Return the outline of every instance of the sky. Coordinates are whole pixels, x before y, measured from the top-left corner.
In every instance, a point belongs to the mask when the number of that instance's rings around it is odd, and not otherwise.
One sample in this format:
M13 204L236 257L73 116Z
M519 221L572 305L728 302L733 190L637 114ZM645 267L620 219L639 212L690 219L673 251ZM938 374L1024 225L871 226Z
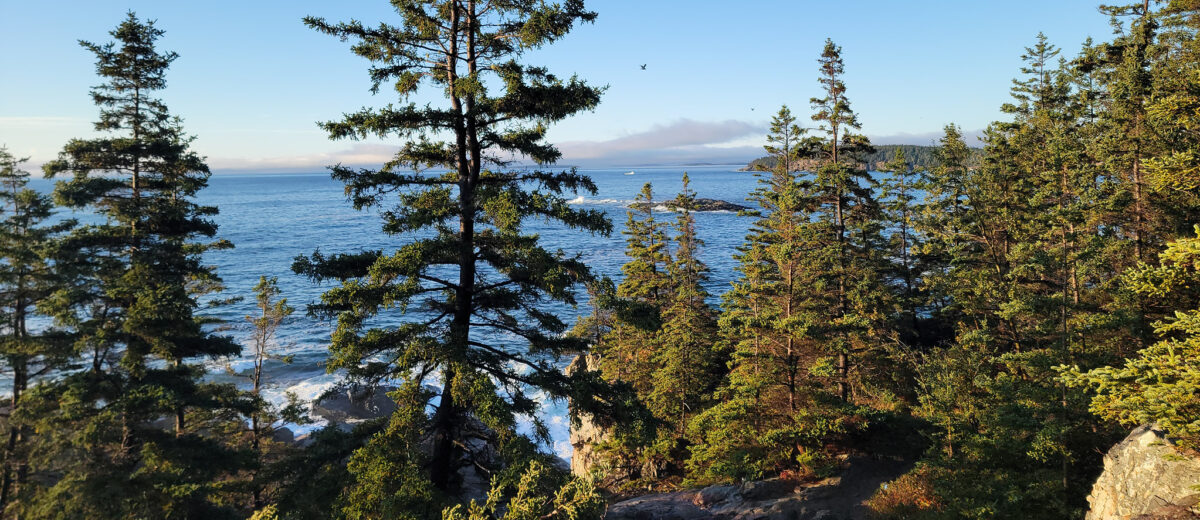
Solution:
M561 163L589 167L618 167L655 164L742 163L761 155L769 118L785 103L809 127L809 98L820 95L816 61L827 37L842 47L848 96L866 134L877 144L934 144L945 124L954 123L973 136L999 117L1024 49L1042 31L1070 57L1087 37L1104 42L1113 33L1096 0L735 0L588 0L587 7L599 13L595 23L580 26L560 42L525 54L524 62L546 66L561 77L575 74L594 85L607 87L599 107L556 124L548 135L564 154ZM157 47L181 55L167 73L168 87L158 94L196 137L193 146L217 173L318 171L329 164L378 165L396 148L396 140L332 141L315 124L364 107L400 102L387 88L371 95L366 61L351 54L346 43L306 28L300 19L309 14L335 21L398 22L386 0L211 0L203 3L150 0L0 0L0 143L35 167L54 157L68 139L93 137L92 123L98 115L87 90L97 84L94 55L77 45L80 39L103 44L130 9L167 32Z

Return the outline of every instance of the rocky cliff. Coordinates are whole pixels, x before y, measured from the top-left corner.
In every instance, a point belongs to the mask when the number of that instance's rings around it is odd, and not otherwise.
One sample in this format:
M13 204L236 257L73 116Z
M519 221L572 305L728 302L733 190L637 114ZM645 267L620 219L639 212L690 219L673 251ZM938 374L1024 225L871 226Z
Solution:
M595 453L594 446L608 439L610 434L607 430L602 428L593 421L592 417L586 414L580 414L577 422L572 422L569 429L569 441L573 448L570 464L572 474L579 476L588 475L599 460L598 454ZM590 371L599 369L598 360L594 355L580 355L575 358L565 370L568 375L578 370Z
M1136 429L1122 441L1111 448L1104 458L1104 469L1088 497L1090 508L1085 520L1102 520L1135 519L1139 520L1200 518L1195 505L1200 493L1194 486L1200 485L1200 460L1179 454L1173 442L1160 431L1147 425Z

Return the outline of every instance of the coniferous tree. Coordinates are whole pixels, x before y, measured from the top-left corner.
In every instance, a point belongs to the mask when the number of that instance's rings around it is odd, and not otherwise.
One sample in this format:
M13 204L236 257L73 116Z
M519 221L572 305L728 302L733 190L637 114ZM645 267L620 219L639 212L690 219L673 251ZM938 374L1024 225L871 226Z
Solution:
M664 311L672 298L671 261L664 224L655 218L652 186L647 182L636 197L633 209L627 213L627 221L623 234L627 235L625 255L630 259L621 268L623 278L616 288L616 296L621 304L614 310L616 319L611 331L603 337L596 351L600 358L601 371L608 380L619 380L630 384L638 395L644 397L652 392L657 350Z
M55 239L74 225L73 220L52 224L48 222L54 211L50 198L27 187L29 173L21 169L21 164L29 159L16 158L4 147L0 147L0 244L0 318L0 353L12 380L8 410L10 416L22 407L25 392L36 380L61 367L71 354L69 337L60 330L31 330L30 322L38 317L46 318L37 308L58 288L60 274L53 266L52 254ZM0 483L0 511L4 511L14 498L20 496L27 471L25 446L30 430L17 422L10 422L7 426L3 455L3 479Z
M1066 383L1093 389L1096 393L1091 402L1091 410L1100 416L1131 426L1153 423L1162 427L1186 449L1195 450L1200 444L1200 424L1196 419L1200 414L1200 366L1200 295L1197 291L1200 279L1200 226L1196 227L1196 237L1183 238L1169 243L1156 267L1143 263L1126 274L1123 281L1134 291L1158 298L1169 296L1187 306L1154 326L1162 339L1139 352L1118 366L1107 366L1084 371L1078 366L1063 366Z
M199 258L204 251L229 244L212 240L217 228L210 219L217 208L197 205L192 199L206 184L209 172L202 159L189 149L191 139L154 93L166 87L165 71L177 55L157 52L155 42L164 32L131 13L111 34L117 41L105 44L80 43L97 57L97 73L106 81L91 91L101 115L95 127L107 136L69 141L57 159L43 166L48 176L72 175L56 185L55 198L61 205L92 210L105 220L75 229L59 249L74 253L62 261L80 272L80 281L61 287L48 303L60 321L74 329L81 367L31 391L37 405L16 419L34 424L39 433L35 469L46 487L19 509L21 514L39 517L105 517L216 518L232 512L218 500L223 480L245 462L220 439L204 434L226 418L239 401L235 388L203 382L204 367L196 361L230 355L241 350L230 338L207 331L211 320L198 313L201 297L220 288L220 279Z
M830 393L822 391L823 382L837 377L821 346L831 330L826 324L830 303L811 296L823 271L835 260L818 256L820 233L811 216L817 202L810 194L811 185L789 166L805 155L809 146L790 111L784 106L772 121L767 151L777 158L773 170L759 175L759 186L749 197L758 206L758 218L737 256L739 277L725 295L720 320L721 348L731 352L730 373L716 396L715 404L694 418L688 427L696 443L688 462L690 478L700 482L761 477L769 472L802 467L820 472L825 462L822 450L829 436L844 431L842 417L828 405Z
M663 323L656 356L653 391L649 397L652 408L665 420L674 424L675 435L682 435L689 418L700 410L714 389L718 369L715 365L716 315L707 303L708 293L702 284L708 279L708 267L698 258L699 248L703 243L697 236L695 217L695 192L691 190L689 177L685 172L682 188L673 205L678 214L675 226L675 248L669 272L672 293L663 312Z
M298 259L294 269L317 280L340 281L310 310L339 321L332 339L329 367L365 381L404 379L404 389L392 394L401 407L384 430L353 456L349 470L353 477L340 510L344 516L437 513L429 498L456 494L462 467L498 468L462 450L480 434L468 424L478 419L507 445L524 443L516 431L517 417L531 417L537 439L548 437L533 390L554 398L571 397L577 411L602 412L589 405L601 402L603 390L593 372L564 375L555 364L559 355L587 347L580 339L562 335L567 325L540 305L548 300L574 304L576 285L590 279L587 266L577 257L546 249L521 225L529 219L549 219L587 232L609 234L612 225L598 212L572 209L565 194L577 191L596 193L592 181L579 173L507 169L511 157L526 157L541 165L556 162L560 152L544 141L547 125L597 105L601 90L518 61L524 52L559 40L575 25L595 18L578 0L552 5L540 2L405 0L392 3L402 23L370 27L356 21L337 24L309 16L304 23L321 32L354 41L352 52L370 61L373 92L390 83L404 99L429 85L444 96L444 103L424 105L409 103L362 110L321 125L333 139L397 136L405 141L401 150L378 170L331 167L357 208L382 207L385 232L407 240L396 252L370 251ZM415 435L427 435L432 449L424 454ZM431 394L422 384L435 377L441 386ZM374 318L400 316L400 325L388 325Z
M921 173L912 169L902 151L882 168L889 176L880 181L879 195L882 200L883 217L891 226L886 253L892 264L890 279L895 288L899 319L895 321L901 330L907 329L906 337L915 339L920 335L919 316L924 311L923 296L921 289L924 262L919 253L922 247L922 241L916 230L919 209L915 193Z
M954 319L954 336L947 346L925 354L917 369L919 413L940 427L935 437L942 450L930 458L941 497L956 514L977 515L986 510L1002 515L1071 515L1078 512L1095 464L1083 461L1107 441L1106 431L1086 416L1083 395L1066 387L1057 379L1054 366L1078 359L1102 359L1113 345L1097 335L1103 299L1092 293L1107 281L1092 265L1102 244L1090 212L1095 205L1095 172L1079 125L1088 124L1087 104L1074 101L1072 74L1057 57L1058 51L1040 35L1035 45L1026 49L1022 78L1013 82L1013 101L1001 107L1013 119L992 124L985 135L987 146L983 166L962 176L963 198L939 191L923 225L933 231L935 252L950 252L933 289L936 301L951 302L952 309L940 319ZM931 179L942 179L954 169L939 169ZM1002 499L1016 492L1021 500Z
M921 285L940 335L945 335L945 325L953 325L961 315L953 295L956 283L950 276L956 259L966 258L974 244L966 232L970 206L967 198L971 172L968 166L972 150L966 146L960 127L948 123L935 154L937 166L924 171L917 187L924 192L924 199L912 227L924 238L918 252L926 267Z
M829 336L824 347L836 358L837 394L842 401L850 401L854 356L868 356L880 343L881 313L887 297L881 279L883 265L880 209L873 193L873 183L867 171L864 156L874 151L866 137L855 133L861 126L851 107L843 80L844 68L840 47L827 39L820 58L818 79L825 97L810 99L815 112L812 116L824 138L817 138L817 158L819 163L811 189L816 201L816 221L825 228L819 245L824 251L821 256L833 259L832 268L824 272L825 287L832 291L834 333Z

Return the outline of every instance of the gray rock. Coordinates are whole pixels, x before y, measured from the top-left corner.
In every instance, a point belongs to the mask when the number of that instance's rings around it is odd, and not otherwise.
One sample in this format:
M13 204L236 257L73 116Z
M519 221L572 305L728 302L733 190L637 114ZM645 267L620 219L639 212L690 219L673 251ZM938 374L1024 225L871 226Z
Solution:
M272 433L272 440L283 443L293 443L296 439L293 431L286 427L282 427L275 429Z
M729 211L733 212L747 210L749 207L721 200L704 198L698 198L694 200L695 207L693 211L705 212L720 211ZM653 203L639 202L633 203L628 206L632 209L642 209L651 204L655 206L661 205L673 211L677 208L674 200L669 200Z
M741 500L737 487L732 485L715 485L701 489L697 494L693 504L703 508L711 508L719 504L727 502L733 499Z
M777 478L739 485L712 486L698 490L646 495L618 502L610 507L606 518L610 520L675 519L754 520L832 520L868 518L870 513L864 504L879 488L881 484L903 475L911 468L911 461L852 457L846 460L841 474L818 482L801 483Z
M1134 430L1122 441L1112 447L1104 457L1104 469L1088 497L1090 508L1085 520L1114 520L1153 514L1184 502L1197 492L1190 487L1200 483L1200 460L1180 455L1173 442L1160 431L1150 426L1143 426Z
M747 500L760 500L776 498L791 494L794 492L796 486L795 482L778 478L773 478L767 480L746 482L741 486L740 493L743 498Z
M312 407L312 413L332 423L340 423L353 422L388 416L397 409L395 402L385 394L395 389L394 387L383 387L369 388L356 385L351 385L336 393L324 396L314 401Z

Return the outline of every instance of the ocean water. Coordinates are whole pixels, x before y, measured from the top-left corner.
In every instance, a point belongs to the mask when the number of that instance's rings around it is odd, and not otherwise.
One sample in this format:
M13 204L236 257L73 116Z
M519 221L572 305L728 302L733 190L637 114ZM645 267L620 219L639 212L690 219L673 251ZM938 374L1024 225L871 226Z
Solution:
M381 249L389 252L408 242L412 237L386 235L380 230L381 221L375 209L357 211L347 202L342 185L323 172L300 174L246 174L214 175L199 197L201 203L218 206L219 236L233 242L235 249L208 253L205 260L216 266L228 289L222 297L243 296L245 300L210 311L225 322L226 333L248 346L251 328L245 317L256 312L252 289L261 275L278 277L279 288L297 312L280 328L276 353L295 356L292 364L269 363L266 397L280 403L290 391L307 400L317 397L340 379L340 375L327 373L324 366L332 323L306 316L305 305L317 301L330 284L317 285L289 269L296 255L307 255L318 249L325 253ZM673 198L681 186L681 175L687 171L697 196L750 205L744 199L755 188L756 178L752 173L735 171L738 165L580 170L592 177L598 187L598 194L577 194L571 202L578 207L604 211L615 224L611 236L597 236L542 221L527 222L526 230L538 233L545 247L579 254L598 273L620 280L620 267L624 262L626 208L647 181L653 184L656 201ZM753 219L730 212L701 212L696 215L698 234L704 242L700 255L712 270L707 286L714 299L726 290L735 276L733 255L746 236ZM543 401L544 418L551 429L552 443L544 448L569 458L565 402ZM213 379L240 382L251 366L248 356L215 361L210 368ZM559 304L551 309L571 323L589 311L583 297L578 307ZM36 178L30 185L48 191L52 182ZM657 213L662 220L673 222L673 213Z

